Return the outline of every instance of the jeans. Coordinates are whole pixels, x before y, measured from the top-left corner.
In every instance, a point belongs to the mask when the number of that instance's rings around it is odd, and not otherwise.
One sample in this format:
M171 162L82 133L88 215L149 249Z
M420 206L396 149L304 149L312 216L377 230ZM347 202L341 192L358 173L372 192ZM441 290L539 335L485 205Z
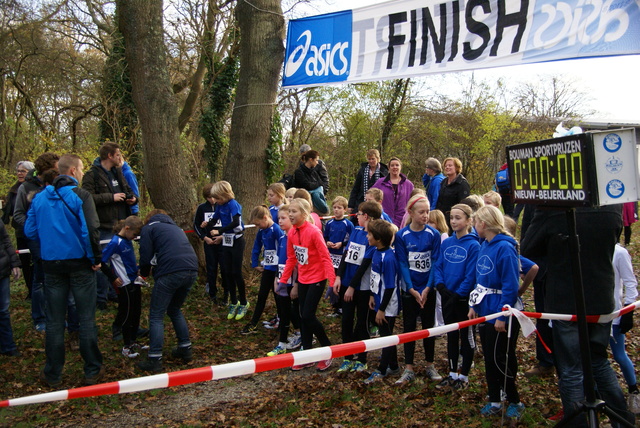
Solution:
M64 273L45 273L45 296L47 304L47 324L45 348L46 358L44 373L49 382L56 382L60 381L65 360L65 346L64 339L65 317L68 301L69 292L73 293L80 325L79 336L80 353L84 361L84 369L85 377L92 377L98 374L102 365L102 355L98 347L97 328L95 320L96 296L96 274L87 264L87 268Z
M11 326L9 309L10 299L10 277L7 276L0 279L0 352L5 353L12 352L17 348L13 338L12 328Z
M30 296L31 296L32 285L33 277L33 270L31 254L30 252L28 253L24 253L18 254L22 265L22 271L24 280ZM25 237L20 237L16 236L16 246L18 250L29 249L28 242L29 240Z
M577 322L559 321L553 321L553 328L554 352L557 370L559 375L559 387L564 410L565 418L575 413L579 405L585 398L578 326ZM599 394L609 408L628 421L634 424L635 416L628 411L624 396L614 372L609 364L607 349L611 326L611 322L607 323L589 323L588 328L591 359L594 380ZM586 415L583 413L572 420L571 426L587 426ZM612 427L620 426L612 421Z
M324 215L329 212L329 208L324 195L324 191L322 186L308 192L311 196L313 204L317 211Z
M161 358L164 341L164 315L167 314L171 320L177 337L179 347L186 347L191 345L187 323L181 311L181 308L191 288L197 277L197 271L179 271L164 275L156 279L152 292L149 313L150 345L148 356L151 358Z
M628 386L632 386L637 384L634 365L633 363L627 354L625 348L625 334L620 333L620 328L619 324L614 324L612 328L612 334L609 338L609 342L614 359L619 365Z
M32 299L31 304L31 314L34 326L44 324L46 320L45 297L43 289L45 280L40 253L40 246L39 241L29 240L28 245L32 257L33 265L33 276L31 292Z

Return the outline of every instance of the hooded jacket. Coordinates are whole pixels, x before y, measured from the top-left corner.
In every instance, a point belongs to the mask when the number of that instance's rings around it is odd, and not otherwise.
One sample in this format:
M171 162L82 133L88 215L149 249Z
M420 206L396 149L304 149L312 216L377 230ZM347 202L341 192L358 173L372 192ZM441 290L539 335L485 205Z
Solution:
M458 239L455 233L442 243L440 250L440 255L435 265L434 280L436 287L441 283L450 291L457 294L462 297L468 297L471 290L475 287L476 265L478 254L480 250L480 246L477 234L469 233Z
M79 187L76 179L66 175L60 175L54 180L52 185L47 186L34 197L27 215L24 232L28 239L40 241L41 255L45 271L75 269L79 266L97 265L101 263L101 249L99 241L98 220L94 203L90 194Z
M12 225L16 231L16 236L23 236L23 228L27 218L27 214L31 201L35 194L41 191L43 187L43 184L36 174L36 170L32 169L28 174L21 186L18 187L15 201L15 205L13 209L13 218Z
M514 306L518 297L519 279L519 259L517 249L517 242L509 235L499 234L489 241L485 240L481 246L476 264L476 284L494 290L500 290L500 294L486 294L479 304L472 306L479 316L484 316L502 311L504 305ZM506 321L508 317L499 317L501 321ZM495 319L486 322L494 324Z
M393 185L390 180L390 176L388 174L385 178L380 178L372 187L381 189L384 195L382 203L383 211L388 214L396 226L401 227L403 217L405 213L407 203L414 188L413 183L404 174L400 173L401 178L397 188L397 195L394 191Z
M129 205L125 202L114 202L113 195L116 193L107 172L102 166L99 157L94 160L92 167L85 175L82 182L82 188L91 194L94 200L100 223L100 228L105 229L112 229L116 222L127 217L132 213ZM122 193L129 195L135 194L125 179L121 168L115 167L110 170L117 181Z
M198 261L194 250L184 232L167 214L156 214L150 218L148 223L142 228L140 238L140 272L143 277L148 276L153 266L153 279L175 272L190 271L198 271Z

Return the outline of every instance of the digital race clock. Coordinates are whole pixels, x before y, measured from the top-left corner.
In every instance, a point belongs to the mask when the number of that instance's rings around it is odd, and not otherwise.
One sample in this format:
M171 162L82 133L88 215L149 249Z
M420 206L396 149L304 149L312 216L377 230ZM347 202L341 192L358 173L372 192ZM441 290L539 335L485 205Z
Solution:
M563 207L593 206L598 205L598 191L592 139L587 133L509 146L506 149L507 160L510 180L514 202Z

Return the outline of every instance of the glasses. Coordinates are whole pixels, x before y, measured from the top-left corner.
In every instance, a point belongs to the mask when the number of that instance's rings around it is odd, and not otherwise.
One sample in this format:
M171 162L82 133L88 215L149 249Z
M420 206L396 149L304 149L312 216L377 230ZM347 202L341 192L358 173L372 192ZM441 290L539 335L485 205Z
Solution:
M23 169L19 169L15 172L24 174L28 173L28 170Z

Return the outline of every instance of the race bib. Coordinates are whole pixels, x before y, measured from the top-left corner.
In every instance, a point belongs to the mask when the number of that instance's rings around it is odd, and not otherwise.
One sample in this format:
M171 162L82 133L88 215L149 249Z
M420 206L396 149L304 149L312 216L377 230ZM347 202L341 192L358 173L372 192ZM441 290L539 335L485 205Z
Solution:
M223 246L226 247L233 247L235 234L223 234L222 243Z
M284 264L279 264L278 267L278 280L279 284L281 282L280 279L281 279L284 272L285 266ZM292 284L292 277L290 277L286 284Z
M409 269L418 272L425 273L430 271L431 267L431 257L430 259L431 252L430 251L426 252L409 252L408 256L409 258Z
M265 266L274 266L278 264L278 260L277 251L275 250L265 250L263 256L263 261Z
M204 213L204 221L209 222L212 220L214 213L212 212L207 212L209 213Z
M488 294L502 294L502 290L494 289L490 289L479 284L477 284L474 290L470 293L469 300L469 305L472 306L479 304L484 298Z
M355 243L351 242L347 250L347 254L345 258L346 262L357 265L361 265L364 258L366 249L365 245Z
M342 258L342 255L336 254L331 254L330 252L330 255L333 267L336 269L339 267L340 262Z
M308 264L308 248L294 245L295 256L296 256L297 261L300 265L304 265Z
M371 270L370 277L370 289L372 293L377 294L379 293L380 285L380 274L376 272L372 271Z

